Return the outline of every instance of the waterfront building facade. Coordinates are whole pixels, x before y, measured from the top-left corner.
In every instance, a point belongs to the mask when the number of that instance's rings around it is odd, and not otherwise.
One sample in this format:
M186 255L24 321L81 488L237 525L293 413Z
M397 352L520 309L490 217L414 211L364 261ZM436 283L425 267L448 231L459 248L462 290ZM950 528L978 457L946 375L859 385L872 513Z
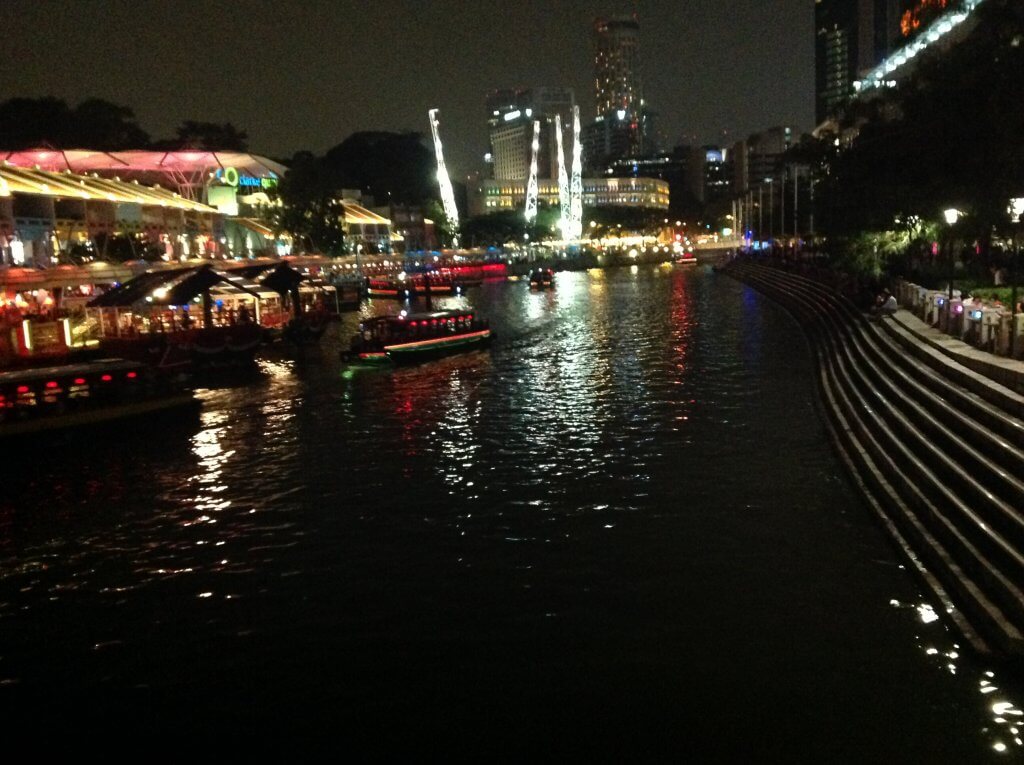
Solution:
M583 178L583 204L585 208L616 207L629 207L659 210L669 210L670 189L667 181L654 178L604 178ZM521 209L526 193L526 181L483 179L470 189L470 215L484 215L495 212ZM541 204L553 207L559 205L559 191L557 179L540 179L538 186L538 199Z
M0 266L45 268L69 263L108 259L133 260L148 256L160 260L172 260L187 257L216 257L222 254L225 216L216 209L163 188L97 177L14 166L0 163Z

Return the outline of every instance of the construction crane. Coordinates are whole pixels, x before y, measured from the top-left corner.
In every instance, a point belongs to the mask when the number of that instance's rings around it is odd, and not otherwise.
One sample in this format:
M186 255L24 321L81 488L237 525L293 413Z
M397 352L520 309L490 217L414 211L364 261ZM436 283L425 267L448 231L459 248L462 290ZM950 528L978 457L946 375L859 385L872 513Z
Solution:
M560 215L559 222L559 229L563 240L568 238L568 229L570 201L569 180L565 160L561 115L556 115L554 126L556 138L558 169L558 184Z
M582 159L581 126L578 106L573 106L573 132L574 136L573 153L570 188L570 208L568 232L568 240L577 241L582 237Z
M531 148L531 159L529 176L526 193L525 211L524 215L527 225L531 224L537 219L538 203L538 158L540 143L540 133L541 125L540 121L533 121L533 138Z
M444 213L448 219L453 229L453 246L458 246L459 215L455 200L453 188L444 161L442 144L439 134L439 122L437 118L438 109L432 109L428 112L431 127L437 164L437 175Z

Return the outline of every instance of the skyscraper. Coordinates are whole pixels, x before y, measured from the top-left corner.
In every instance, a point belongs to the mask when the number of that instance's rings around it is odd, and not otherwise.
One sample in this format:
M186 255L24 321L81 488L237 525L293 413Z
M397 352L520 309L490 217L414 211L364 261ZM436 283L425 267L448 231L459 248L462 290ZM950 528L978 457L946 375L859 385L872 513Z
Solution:
M816 119L819 124L837 113L848 104L854 94L854 83L886 57L892 49L899 33L900 14L907 4L906 0L815 0L816 62Z
M597 169L612 161L627 156L642 156L652 151L652 115L646 107L643 95L640 61L640 28L637 16L628 16L596 19L593 28L595 95L596 112L594 121L584 129L584 143L587 149L584 160L588 168Z
M594 23L594 55L596 116L601 117L624 111L627 117L635 117L643 104L640 77L639 23L636 16L629 17L597 18Z

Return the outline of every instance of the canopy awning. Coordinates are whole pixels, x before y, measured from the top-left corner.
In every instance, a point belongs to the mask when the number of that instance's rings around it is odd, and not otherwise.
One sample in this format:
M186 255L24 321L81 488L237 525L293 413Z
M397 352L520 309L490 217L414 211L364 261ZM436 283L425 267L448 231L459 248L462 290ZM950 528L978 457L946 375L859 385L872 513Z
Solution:
M46 170L82 173L117 170L121 171L193 174L205 174L232 167L240 173L258 178L281 178L287 171L287 167L265 157L245 152L189 150L166 151L155 150L137 150L108 152L84 149L67 150L41 148L18 151L0 151L0 159L21 167L39 167Z
M344 222L347 224L369 225L370 224L387 226L391 224L390 220L373 212L350 200L343 200L341 202L344 212Z
M176 306L191 303L195 298L219 285L223 285L232 292L245 293L260 299L259 287L238 276L233 276L217 270L208 264L197 268L185 268L145 272L89 302L89 307L129 307L143 301L154 304Z
M142 185L137 182L127 182L91 176L78 175L70 172L56 172L13 165L6 163L0 164L0 194L7 196L17 194L47 196L55 198L74 199L157 206L201 213L220 214L215 208L184 198L167 189Z

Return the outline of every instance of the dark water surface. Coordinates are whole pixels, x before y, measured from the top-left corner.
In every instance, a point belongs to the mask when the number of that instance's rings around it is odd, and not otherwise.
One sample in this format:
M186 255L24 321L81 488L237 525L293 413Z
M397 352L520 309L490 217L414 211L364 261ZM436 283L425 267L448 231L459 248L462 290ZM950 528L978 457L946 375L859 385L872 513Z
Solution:
M393 371L344 370L331 347L311 359L266 361L255 383L204 391L200 421L141 425L120 438L6 462L0 505L0 689L7 736L74 748L101 748L141 738L148 758L180 747L198 758L215 750L285 752L326 745L352 755L411 753L626 757L787 759L798 761L972 762L1018 758L1019 699L1003 669L963 655L843 474L816 408L812 364L803 337L788 316L751 290L714 273L647 267L558 275L556 292L533 295L522 282L485 284L466 299L491 319L500 339L491 351Z

